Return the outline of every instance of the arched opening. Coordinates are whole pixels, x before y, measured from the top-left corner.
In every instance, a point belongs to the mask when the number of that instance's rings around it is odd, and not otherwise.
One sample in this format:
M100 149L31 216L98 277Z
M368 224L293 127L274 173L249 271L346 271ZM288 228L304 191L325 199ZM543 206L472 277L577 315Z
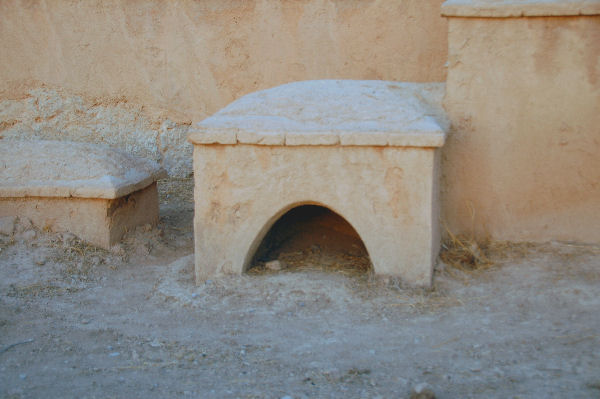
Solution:
M325 207L317 205L300 205L283 214L271 227L262 240L254 254L249 264L248 272L252 274L267 270L294 269L312 269L336 271L340 270L359 273L367 273L372 269L371 262L366 247L355 229L341 216Z

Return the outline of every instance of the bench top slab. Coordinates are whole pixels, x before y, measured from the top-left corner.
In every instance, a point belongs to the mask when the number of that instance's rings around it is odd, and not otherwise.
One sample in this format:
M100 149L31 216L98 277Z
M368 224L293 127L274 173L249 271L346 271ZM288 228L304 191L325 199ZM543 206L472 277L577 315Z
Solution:
M165 173L158 164L151 160L135 157L116 149L94 144L57 141L16 141L0 140L0 197L69 197L114 199L146 187L158 179L164 177Z
M249 94L235 101L215 114L192 127L189 139L193 144L246 144L279 146L312 145L391 146L439 147L444 144L447 123L441 103L445 87L444 83L413 83L382 81L335 80L317 80L296 82Z

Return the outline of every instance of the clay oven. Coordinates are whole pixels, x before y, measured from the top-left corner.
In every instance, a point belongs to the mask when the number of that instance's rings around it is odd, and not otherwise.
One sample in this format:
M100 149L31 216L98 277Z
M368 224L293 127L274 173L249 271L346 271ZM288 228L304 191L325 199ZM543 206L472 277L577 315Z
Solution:
M247 95L195 126L189 140L194 144L196 281L225 273L241 273L247 269L260 243L273 224L290 209L307 204L321 205L340 215L357 231L369 254L376 274L399 276L411 284L427 286L431 284L432 268L439 249L438 208L438 149L445 143L443 112L440 105L444 85L369 81L327 80L298 82Z

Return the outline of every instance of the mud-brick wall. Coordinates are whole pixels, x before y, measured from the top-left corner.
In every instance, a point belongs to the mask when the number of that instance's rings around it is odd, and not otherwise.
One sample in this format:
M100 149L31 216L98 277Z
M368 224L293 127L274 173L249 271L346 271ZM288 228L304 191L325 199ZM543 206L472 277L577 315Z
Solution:
M329 78L374 79L409 81L444 81L447 56L447 21L439 15L442 0L108 0L99 1L1 0L0 8L0 134L7 138L38 137L105 142L161 161L173 176L191 173L191 149L185 141L188 124L202 119L244 94L292 81Z
M496 239L545 241L553 239L600 243L600 1L566 1L492 2L484 0L450 0L442 9L449 18L449 62L445 105L452 127L443 154L443 216L453 231L472 232L481 237L488 235Z

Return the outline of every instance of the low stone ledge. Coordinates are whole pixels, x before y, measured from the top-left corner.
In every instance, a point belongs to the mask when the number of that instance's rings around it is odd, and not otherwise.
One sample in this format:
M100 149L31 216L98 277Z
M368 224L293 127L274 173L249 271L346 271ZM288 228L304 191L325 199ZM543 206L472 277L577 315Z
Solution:
M441 11L443 16L450 17L476 17L499 18L524 17L565 16L596 15L600 15L600 1L596 0L447 0L442 6Z
M132 156L124 152L108 147L86 143L82 143L40 140L36 141L4 141L0 142L0 197L68 197L114 199L149 186L158 179L166 176L166 172L154 161Z
M107 147L84 143L49 141L13 141L1 140L0 145L0 216L11 216L28 217L37 227L57 231L66 231L76 234L82 239L100 247L108 248L118 242L126 231L139 225L154 224L158 221L158 200L156 180L167 175L154 161L131 156L124 152Z

